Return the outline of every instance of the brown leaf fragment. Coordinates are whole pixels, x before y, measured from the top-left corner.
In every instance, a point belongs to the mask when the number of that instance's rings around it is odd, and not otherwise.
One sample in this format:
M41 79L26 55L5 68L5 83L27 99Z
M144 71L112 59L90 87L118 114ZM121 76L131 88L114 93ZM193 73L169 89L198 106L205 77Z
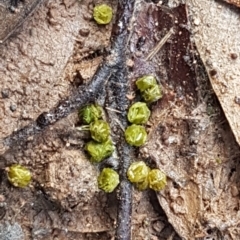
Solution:
M196 86L194 68L192 55L193 47L190 41L190 33L188 29L186 16L185 5L180 5L179 7L172 9L167 9L155 6L150 4L146 6L143 4L146 8L140 12L135 27L137 30L131 39L130 48L134 64L132 68L132 75L129 77L136 79L136 78L145 74L152 74L158 77L162 85L167 88L170 87L176 88L176 94L180 98L196 95Z
M233 9L226 6L219 7L219 3L215 1L201 1L201 5L195 1L189 0L188 2L191 13L195 18L204 19L197 27L193 25L195 34L194 37L198 50L202 60L205 65L208 72L213 89L217 96L238 143L240 145L240 126L239 122L240 116L238 100L240 87L239 80L240 71L238 54L239 54L239 10ZM213 10L206 15L205 9L211 9ZM231 3L239 4L239 0L231 1Z
M91 60L83 61L79 64L79 68L78 72L83 80L86 81L90 79L95 73L99 65L102 61L102 56L95 58Z
M145 74L151 74L156 75L164 90L163 98L153 107L150 122L148 141L141 150L141 157L149 159L168 175L168 184L165 190L157 194L159 202L166 214L169 221L182 239L190 240L199 238L220 239L222 235L228 239L240 239L238 227L240 213L238 205L239 187L239 165L236 161L239 157L239 148L230 132L230 128L222 124L227 120L221 115L208 80L207 75L192 38L192 34L197 37L196 42L202 60L212 66L207 68L212 81L223 87L228 86L233 83L232 74L238 75L238 55L236 37L239 30L239 24L233 29L235 23L239 22L238 14L231 12L230 8L220 8L216 1L202 0L203 1L188 0L187 4L188 8L186 12L185 5L180 5L176 8L158 7L146 3L142 4L136 25L136 31L133 35L130 48L134 62L132 79ZM152 59L145 61L147 55L164 37L173 26L174 33L155 55ZM224 103L234 103L239 109L238 100L238 83L236 80L232 98ZM234 68L233 72L228 71L224 72L228 81L220 82L222 73L227 65ZM230 22L232 35L228 35ZM202 27L205 31L204 35L199 33ZM214 21L214 17L218 18L221 14L221 19ZM194 27L190 25L189 19L193 21ZM221 94L220 102L225 95ZM203 59L205 53L209 57ZM233 41L228 41L231 36ZM224 40L224 45L219 44ZM212 57L217 57L214 62ZM231 47L228 51L228 43ZM237 116L237 109L234 114ZM229 22L227 26L224 22ZM218 51L218 55L213 54Z
M200 203L198 185L189 179L191 175L190 158L183 151L196 151L193 149L185 150L189 136L186 135L187 140L183 140L184 136L183 132L188 132L189 127L185 119L190 110L198 101L198 95L196 91L197 84L197 78L195 70L194 57L194 46L190 40L191 36L188 26L188 22L186 14L186 5L180 5L175 8L166 8L160 7L150 4L144 3L139 11L137 21L135 24L136 30L132 35L130 48L131 54L131 58L134 62L132 74L132 78L134 79L145 74L150 74L155 75L163 87L164 91L163 97L154 107L150 121L152 124L148 137L148 142L142 150L142 156L151 158L156 164L161 169L169 176L173 177L175 181L179 183L179 189L177 190L173 187L174 183L167 182L169 187L165 192L158 195L158 199L167 216L169 221L180 236L185 239L193 239L196 233L193 228L197 217ZM176 159L175 152L181 151L184 157ZM164 143L164 152L160 149L162 139ZM180 185L182 181L187 183L183 189ZM171 136L166 136L168 131ZM155 54L151 54L153 49ZM203 233L199 230L197 233Z
M237 6L238 7L240 7L240 0L224 0L224 1Z

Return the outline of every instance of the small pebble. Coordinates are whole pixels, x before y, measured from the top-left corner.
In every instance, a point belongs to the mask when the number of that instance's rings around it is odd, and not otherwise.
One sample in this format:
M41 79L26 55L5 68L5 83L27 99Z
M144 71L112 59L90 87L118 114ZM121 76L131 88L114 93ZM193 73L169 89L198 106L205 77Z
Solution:
M239 56L235 53L231 53L230 55L231 59L236 60L238 57Z
M1 91L2 97L3 98L8 98L9 96L9 90L7 89L5 89Z
M209 71L210 75L213 76L217 75L217 71L214 69L213 69Z
M194 23L197 27L200 23L200 19L199 18L196 18L194 19Z
M239 104L240 106L240 97L238 96L236 96L235 99L235 103Z
M15 104L11 104L10 109L12 112L16 111L17 107Z
M88 28L83 28L79 30L79 34L84 37L87 37L89 35L90 31Z

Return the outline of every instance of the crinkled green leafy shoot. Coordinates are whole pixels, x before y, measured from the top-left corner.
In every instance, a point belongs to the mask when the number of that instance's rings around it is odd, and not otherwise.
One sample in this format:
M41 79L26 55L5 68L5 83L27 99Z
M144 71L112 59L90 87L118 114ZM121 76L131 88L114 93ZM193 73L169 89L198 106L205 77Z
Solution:
M142 96L145 102L150 103L154 102L160 99L161 97L162 99L162 92L160 86L156 85L154 86L149 88L142 92Z
M79 114L79 118L82 119L83 123L86 124L90 124L90 123L102 118L102 113L103 113L102 109L99 105L95 104L91 104L86 106L81 109L80 108Z
M143 124L147 122L149 118L151 113L149 109L146 104L147 103L141 102L136 102L129 108L127 117L128 117L129 122L136 124Z
M110 168L104 168L101 172L97 179L98 183L98 187L104 191L108 193L113 192L116 187L118 186L119 182L119 177L118 173L114 170Z
M148 177L149 185L150 188L156 191L160 191L160 190L164 189L167 183L167 179L165 173L164 174L161 170L157 169L152 169L149 173Z
M144 76L140 78L137 79L136 84L138 89L142 92L149 88L153 87L153 86L157 85L157 82L155 77L151 75L148 75Z
M7 169L7 173L8 179L11 184L16 187L21 187L21 188L25 187L30 183L31 179L31 174L30 170L23 166L18 164L14 164Z
M127 176L130 182L135 183L141 182L145 181L145 180L148 176L149 171L150 171L149 167L144 163L146 162L140 161L136 161L138 162L133 162L129 167L127 172Z
M111 140L109 139L108 141L101 143L95 141L91 141L86 144L85 149L91 157L91 161L95 163L101 162L101 161L110 156L111 156L115 148Z
M109 124L105 121L101 120L97 120L97 121L91 123L90 126L90 130L91 136L95 141L99 142L103 142L107 141L110 135L110 129Z
M101 4L96 6L95 6L93 10L93 17L96 22L101 25L104 25L110 23L112 19L113 13L113 11L111 7L106 4Z

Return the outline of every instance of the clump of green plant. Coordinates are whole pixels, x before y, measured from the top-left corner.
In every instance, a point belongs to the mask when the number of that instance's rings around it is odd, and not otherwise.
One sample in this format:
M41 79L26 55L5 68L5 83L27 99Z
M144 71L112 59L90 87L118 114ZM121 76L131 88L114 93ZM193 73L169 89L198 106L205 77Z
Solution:
M148 175L150 170L148 166L142 161L136 161L138 162L133 162L128 169L127 174L128 180L134 183L142 182L146 179Z
M99 120L92 122L90 125L90 131L92 139L93 139L98 142L102 143L108 140L110 135L110 129L109 125L106 121L100 120Z
M111 156L115 148L111 140L112 139L108 139L108 141L101 143L94 141L93 140L87 143L85 147L85 149L91 157L91 161L95 163L96 163L100 162L106 158Z
M137 79L136 83L137 87L140 91L140 92L144 92L145 90L155 86L156 84L157 86L157 82L155 77L151 75L146 75L142 77Z
M141 124L146 124L149 119L151 113L146 103L151 103L156 101L162 97L162 92L160 86L158 85L155 77L151 75L147 75L138 79L136 82L137 87L140 91L145 102L136 102L129 108L127 116L128 121L133 124L125 129L125 137L126 141L129 145L139 147L146 143L147 137L147 133L144 126ZM103 111L101 107L95 104L90 104L80 110L79 115L85 124L89 124L88 126L84 126L80 129L90 131L92 140L86 144L85 149L91 157L91 162L98 163L106 158L111 156L115 148L110 137L110 128L107 122L101 119L103 114ZM164 188L166 184L166 175L158 169L151 169L142 161L132 163L127 172L127 176L130 182L134 183L138 190L143 190L148 188L158 191ZM111 192L116 188L119 183L119 176L117 172L110 168L104 168L98 177L98 184L99 188L106 192ZM95 6L94 11L94 19L100 24L106 24L110 22L112 17L112 12L106 4Z
M142 102L136 102L129 108L127 118L128 116L128 121L135 124L145 124L147 122L149 118L151 113L146 103Z
M148 188L148 176L150 169L143 161L139 161L132 163L128 169L127 174L127 176L130 182L134 183L137 189L140 190L144 190Z
M156 191L160 191L160 190L164 189L167 183L166 175L160 170L158 169L152 169L149 173L148 178L149 184L149 188L150 188Z
M90 104L80 109L79 114L79 118L82 119L83 123L85 124L89 124L93 122L102 118L103 111L101 107L99 105L95 104Z
M161 90L159 86L157 85L154 86L145 90L142 94L143 99L148 103L151 103L156 101L160 99L162 96Z
M136 188L139 190L145 190L148 188L150 188L156 191L159 191L163 189L166 185L166 176L161 170L157 169L152 169L152 170L142 161L136 161L138 162L133 162L128 169L127 174L127 176L130 182L134 183Z
M31 174L30 170L23 166L19 164L13 164L13 165L7 168L7 176L9 181L13 186L18 187L24 188L24 187L28 186L31 180Z
M139 147L140 146L141 146L145 143L147 139L147 135L146 131L144 127L139 125L147 123L151 113L147 105L146 102L147 103L151 103L156 101L162 97L162 92L160 86L158 85L155 77L151 75L146 75L142 77L137 79L136 83L137 87L140 91L143 98L146 103L145 104L144 102L137 102L135 103L129 108L127 118L128 116L128 121L133 124L132 126L128 127L125 131L125 138L128 144Z
M93 10L93 17L96 22L101 25L105 25L111 22L113 14L113 11L111 7L106 4L102 4L95 6Z
M145 102L150 103L154 102L162 98L162 90L160 86L158 85L156 80L155 77L154 77L150 75L146 75L138 79L136 82L137 87L140 91L143 98Z
M90 132L92 140L86 143L85 149L90 156L91 163L98 163L107 158L111 156L115 149L115 148L110 136L110 128L109 124L105 121L101 119L103 116L103 109L99 105L95 104L91 104L86 106L79 111L79 116L83 123L88 124L77 129L82 130L86 130ZM110 168L104 168L101 172L97 179L98 185L99 188L106 192L112 192L116 188L119 183L119 176L117 172Z
M125 138L127 142L129 145L138 147L143 145L146 142L147 138L147 133L144 127L140 125L132 124L131 126L127 127L127 129L125 131Z
M77 129L90 131L91 136L92 140L88 142L85 146L85 149L87 152L91 157L91 161L95 163L101 162L101 161L110 156L113 152L115 148L110 137L110 129L109 124L105 121L100 119L103 117L103 110L99 105L95 104L90 104L80 109L79 114L80 119L83 123L87 123L90 125L84 125Z
M120 181L119 180L119 174L114 170L110 168L104 168L101 172L97 179L98 183L98 187L104 191L108 193L113 192L114 190L118 185Z

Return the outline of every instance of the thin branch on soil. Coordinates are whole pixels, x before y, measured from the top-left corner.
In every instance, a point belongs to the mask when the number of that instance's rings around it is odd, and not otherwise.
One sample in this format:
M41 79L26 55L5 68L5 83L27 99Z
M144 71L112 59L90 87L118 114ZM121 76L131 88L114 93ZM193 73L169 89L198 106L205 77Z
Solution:
M117 144L116 148L118 153L120 170L119 172L121 181L118 191L118 198L119 202L118 209L118 217L116 234L115 239L120 240L127 240L131 239L131 225L132 203L132 187L131 183L127 180L127 170L129 167L132 157L134 154L133 148L128 145L125 140L124 135L124 130L127 126L127 109L129 105L129 101L126 96L129 88L128 85L127 73L125 65L125 57L123 57L123 61L118 70L117 74L113 75L109 82L107 91L108 95L105 104L109 105L111 110L113 108L115 109L120 107L121 111L108 111L108 117L112 127L113 131L113 139Z

